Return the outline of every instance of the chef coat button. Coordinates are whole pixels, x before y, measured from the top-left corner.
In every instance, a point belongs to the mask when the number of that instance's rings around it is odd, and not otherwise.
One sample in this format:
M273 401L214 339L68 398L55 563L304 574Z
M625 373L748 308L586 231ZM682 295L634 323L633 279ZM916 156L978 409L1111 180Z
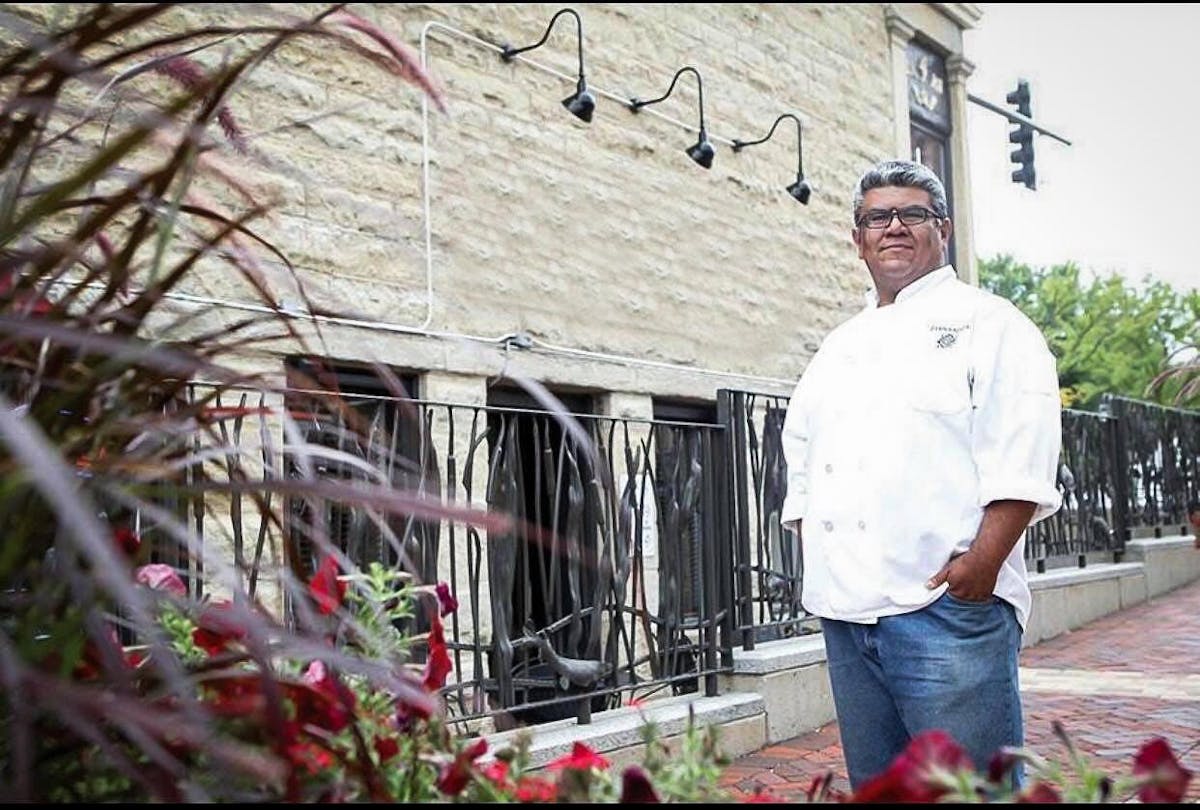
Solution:
M865 521L859 519L858 524L858 528L861 530L865 530L866 526Z
M824 521L823 525L824 529L828 532L832 532L833 528L833 525L831 521Z
M833 468L831 464L826 464L825 467L825 472L827 473L831 473L833 472Z

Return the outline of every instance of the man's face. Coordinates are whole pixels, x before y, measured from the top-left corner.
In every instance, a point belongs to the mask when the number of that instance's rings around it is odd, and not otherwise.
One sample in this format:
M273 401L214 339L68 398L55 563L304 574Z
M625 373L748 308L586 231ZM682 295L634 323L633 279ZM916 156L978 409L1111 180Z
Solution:
M952 227L948 219L930 218L920 224L904 225L898 216L893 216L885 228L873 229L860 225L855 228L852 235L861 259L867 264L883 303L890 303L898 291L929 272L943 265ZM930 195L922 189L890 186L867 190L858 215L860 219L868 212L917 207L933 210Z

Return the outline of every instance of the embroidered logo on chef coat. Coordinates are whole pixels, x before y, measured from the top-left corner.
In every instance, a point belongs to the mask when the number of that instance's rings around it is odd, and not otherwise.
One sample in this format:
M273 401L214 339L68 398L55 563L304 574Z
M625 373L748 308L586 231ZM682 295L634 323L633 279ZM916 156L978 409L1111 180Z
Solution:
M961 333L970 328L970 324L950 325L931 324L929 330L936 335L935 340L935 347L944 349L952 347L956 344Z

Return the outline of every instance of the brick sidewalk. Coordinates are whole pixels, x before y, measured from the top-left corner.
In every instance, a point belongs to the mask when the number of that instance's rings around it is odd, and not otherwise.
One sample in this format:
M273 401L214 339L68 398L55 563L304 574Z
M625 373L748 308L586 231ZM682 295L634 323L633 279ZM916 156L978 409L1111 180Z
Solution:
M1051 730L1052 720L1060 721L1085 757L1111 775L1130 774L1135 749L1152 736L1164 736L1183 765L1197 774L1189 786L1187 801L1200 801L1200 585L1199 581L1023 650L1020 657L1027 746L1052 761L1065 762L1063 747ZM832 769L835 790L849 791L836 723L831 723L813 732L769 747L735 761L725 772L720 783L736 797L747 797L761 787L784 799L802 802L813 778Z

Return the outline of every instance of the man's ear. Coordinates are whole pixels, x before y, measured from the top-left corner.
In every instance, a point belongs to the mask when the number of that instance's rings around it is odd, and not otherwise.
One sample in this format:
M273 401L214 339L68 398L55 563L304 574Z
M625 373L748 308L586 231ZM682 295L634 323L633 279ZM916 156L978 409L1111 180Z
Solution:
M863 246L861 240L861 231L858 227L853 228L851 233L852 239L858 250L859 259L865 258L863 256Z
M941 221L942 235L942 239L948 247L953 229L953 221L948 218Z

